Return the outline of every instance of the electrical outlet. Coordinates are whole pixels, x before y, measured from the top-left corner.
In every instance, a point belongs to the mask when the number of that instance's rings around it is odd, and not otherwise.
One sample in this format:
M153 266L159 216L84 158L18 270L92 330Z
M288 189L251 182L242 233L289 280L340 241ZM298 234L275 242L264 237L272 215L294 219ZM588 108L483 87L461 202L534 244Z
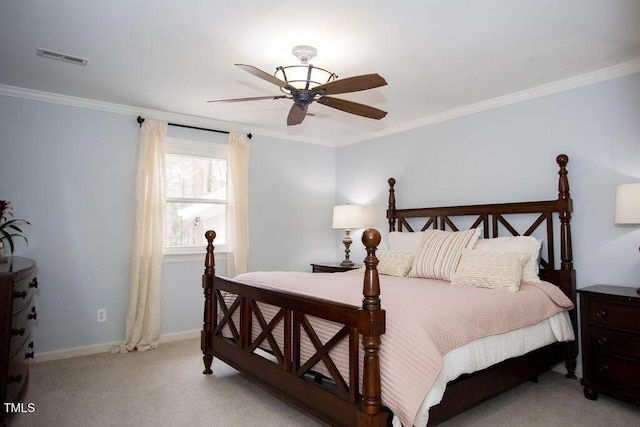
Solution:
M97 321L98 323L107 321L107 308L97 309Z

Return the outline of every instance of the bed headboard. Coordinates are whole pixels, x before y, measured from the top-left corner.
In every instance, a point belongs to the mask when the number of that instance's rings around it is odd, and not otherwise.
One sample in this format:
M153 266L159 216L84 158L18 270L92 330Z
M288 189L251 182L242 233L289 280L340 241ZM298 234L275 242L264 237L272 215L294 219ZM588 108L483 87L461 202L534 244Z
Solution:
M575 271L573 267L571 231L570 224L572 208L572 201L570 196L567 165L569 159L567 155L561 153L556 159L559 169L558 191L556 200L458 206L403 209L396 209L395 188L396 181L393 177L388 180L389 188L389 201L387 216L390 231L404 231L413 232L417 220L419 224L423 224L418 231L423 231L430 228L435 229L458 231L457 221L464 217L469 222L462 228L471 228L482 227L484 238L492 238L501 235L531 235L538 230L544 240L540 263L540 278L555 284L576 304ZM511 224L517 222L520 227L523 219L527 222L524 231L520 232ZM556 253L556 245L559 241L559 254Z

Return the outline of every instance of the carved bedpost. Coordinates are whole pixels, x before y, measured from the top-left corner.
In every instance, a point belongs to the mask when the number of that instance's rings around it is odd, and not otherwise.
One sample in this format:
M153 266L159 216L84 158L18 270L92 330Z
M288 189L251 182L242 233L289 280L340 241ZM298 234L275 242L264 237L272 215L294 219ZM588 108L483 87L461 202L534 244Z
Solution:
M203 353L203 358L205 369L202 374L212 374L211 366L213 361L212 348L211 349L212 341L213 321L215 317L215 301L213 297L213 282L215 274L215 262L213 241L217 234L212 230L208 230L205 234L208 243L206 248L205 267L202 279L202 286L204 290L205 300L203 322L203 329L201 333L201 349Z
M563 285L563 291L569 295L575 305L576 283L575 272L573 268L573 264L571 232L571 228L570 224L572 208L572 202L566 166L569 160L568 156L564 154L559 154L556 159L559 169L558 193L560 228L560 246L561 256L560 279ZM566 378L576 378L575 371L577 364L576 356L565 360L565 366L567 370ZM577 331L577 315L575 307L570 313L570 317L573 325L574 331ZM575 344L575 352L577 357L577 341Z
M389 231L396 231L395 216L395 207L396 209L395 200L395 191L394 186L396 182L394 178L388 178L389 189L388 206L387 215L389 226Z
M560 240L561 246L561 269L566 270L573 270L572 258L571 235L570 223L572 207L572 203L570 195L569 182L567 177L568 173L566 166L569 160L568 155L560 154L556 160L559 166L558 199L561 204L560 212L561 230Z
M381 343L381 335L385 333L385 311L381 310L379 277L377 269L378 260L375 255L376 250L381 240L381 235L377 230L369 228L362 234L362 241L366 248L367 255L364 261L365 265L365 272L363 288L363 323L361 328L363 332L362 341L364 350L363 363L363 379L361 404L363 412L371 416L382 413L379 351Z

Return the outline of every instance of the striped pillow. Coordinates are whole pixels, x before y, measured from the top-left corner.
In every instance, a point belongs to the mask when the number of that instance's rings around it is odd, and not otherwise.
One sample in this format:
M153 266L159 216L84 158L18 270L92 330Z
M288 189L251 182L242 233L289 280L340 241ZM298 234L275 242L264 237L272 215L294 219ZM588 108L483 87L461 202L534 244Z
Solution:
M519 290L523 268L531 256L530 254L521 252L505 252L483 251L469 249L465 249L460 260L458 268L453 277L451 285L498 289L515 292Z
M414 261L413 265L408 277L430 278L451 281L453 275L457 268L462 252L466 248L472 248L478 239L481 231L478 227L470 230L454 232L439 230L429 230L425 231L423 241Z

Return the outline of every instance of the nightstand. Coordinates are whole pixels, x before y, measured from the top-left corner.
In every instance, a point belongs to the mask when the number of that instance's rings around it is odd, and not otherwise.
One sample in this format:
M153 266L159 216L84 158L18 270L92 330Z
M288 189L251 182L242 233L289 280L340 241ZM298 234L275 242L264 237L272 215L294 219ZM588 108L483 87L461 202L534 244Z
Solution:
M580 295L580 309L583 369L584 373L581 382L584 387L584 394L587 399L595 400L600 392L640 405L640 298L635 288L599 285L577 290Z
M350 267L346 266L341 266L339 262L330 262L326 263L311 263L313 273L329 273L344 272L360 268L363 264L356 264Z

